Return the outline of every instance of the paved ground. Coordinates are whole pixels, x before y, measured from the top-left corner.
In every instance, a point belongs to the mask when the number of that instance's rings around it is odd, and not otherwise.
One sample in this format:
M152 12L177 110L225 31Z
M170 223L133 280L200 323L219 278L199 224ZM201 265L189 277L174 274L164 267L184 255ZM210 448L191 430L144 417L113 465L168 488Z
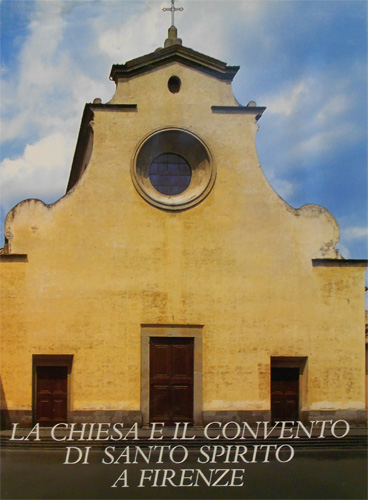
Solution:
M357 499L367 499L367 456L365 450L325 450L313 451L295 448L295 457L287 463L277 462L271 453L269 463L263 463L264 455L260 455L257 463L223 463L226 457L218 458L217 464L201 464L197 461L200 456L198 448L189 450L187 459L181 464L172 464L163 454L163 464L157 464L158 454L153 454L150 463L146 464L143 458L139 456L137 464L124 464L126 456L121 458L119 464L103 464L113 460L102 450L92 450L89 455L87 464L63 464L67 454L64 449L43 449L37 448L26 451L18 449L2 449L1 476L2 484L1 499L117 499L229 499ZM225 484L229 481L243 486L207 486L211 476L210 469L227 469L240 468L233 477L231 469L220 484ZM142 469L170 469L174 472L166 473L174 484L193 484L197 482L198 486L172 486L167 479L165 487L159 486L163 482L164 472L157 473L157 487L152 487L155 481L154 472L144 472L146 479L142 481L143 487L138 487L142 477ZM126 469L128 487L121 487L124 481L118 482L116 488L111 487ZM185 473L185 479L182 479L180 469L195 469ZM123 448L111 454L116 461ZM179 450L174 459L179 462L183 456ZM212 472L212 484L220 475ZM74 449L74 455L69 456L71 462L78 454ZM196 480L197 469L203 473ZM206 458L202 454L202 462Z

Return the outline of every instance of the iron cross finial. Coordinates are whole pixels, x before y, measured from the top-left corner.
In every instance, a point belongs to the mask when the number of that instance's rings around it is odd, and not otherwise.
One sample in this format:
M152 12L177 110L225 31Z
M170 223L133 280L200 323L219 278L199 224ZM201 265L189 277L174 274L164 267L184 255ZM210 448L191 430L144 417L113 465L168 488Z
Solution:
M175 5L175 0L171 0L171 7L169 8L164 8L161 10L166 11L171 11L171 26L174 26L174 15L175 11L180 11L180 12L184 10L184 8L182 7L176 8Z

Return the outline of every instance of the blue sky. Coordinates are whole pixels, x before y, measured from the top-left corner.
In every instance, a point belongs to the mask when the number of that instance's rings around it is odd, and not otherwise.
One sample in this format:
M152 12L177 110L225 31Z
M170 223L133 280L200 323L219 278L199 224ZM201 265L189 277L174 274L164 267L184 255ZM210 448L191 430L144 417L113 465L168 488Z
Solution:
M252 100L268 108L259 123L260 127L256 140L260 163L266 176L277 192L295 209L310 202L325 206L336 218L341 230L339 248L344 258L368 258L367 239L367 2L358 0L288 1L177 0L176 5L185 9L176 15L176 25L184 45L241 68L233 83L234 95L243 106ZM114 85L108 78L111 66L150 52L163 45L170 22L170 14L161 11L170 5L169 0L0 0L1 18L1 146L0 169L1 194L0 217L0 247L3 241L3 225L6 214L16 203L26 198L38 198L50 203L62 196L65 191L84 104L99 96L106 103L114 94Z

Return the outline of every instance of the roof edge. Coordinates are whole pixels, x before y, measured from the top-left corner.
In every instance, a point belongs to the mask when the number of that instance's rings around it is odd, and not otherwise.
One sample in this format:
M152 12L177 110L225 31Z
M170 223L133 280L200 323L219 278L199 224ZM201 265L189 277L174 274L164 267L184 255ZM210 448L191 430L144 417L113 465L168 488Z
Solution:
M333 259L315 258L317 259L312 259L313 267L368 267L368 259Z
M263 106L249 105L246 106L211 106L212 113L217 114L250 114L254 115L257 122L261 118L263 113L267 108Z
M134 59L129 61L124 64L113 64L109 78L117 83L118 79L125 78L129 78L152 70L153 68L174 62L179 62L193 68L211 75L221 80L226 80L231 82L239 69L239 66L229 66L224 62L195 51L191 49L178 44L175 44L164 48L160 48L151 53Z
M28 261L28 255L26 254L10 254L4 253L6 254L0 254L0 262L23 262L27 263Z

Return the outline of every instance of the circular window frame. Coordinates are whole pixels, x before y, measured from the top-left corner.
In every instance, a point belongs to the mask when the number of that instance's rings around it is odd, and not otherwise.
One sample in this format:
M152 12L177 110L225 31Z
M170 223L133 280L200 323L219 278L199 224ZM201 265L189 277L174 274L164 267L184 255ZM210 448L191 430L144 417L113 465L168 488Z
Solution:
M154 131L144 138L138 146L132 162L131 175L134 186L140 195L150 204L158 208L170 211L178 211L185 210L198 204L210 193L216 178L216 170L212 156L209 149L202 139L192 132L182 128L166 128ZM150 181L149 174L150 165L157 156L166 153L172 153L181 156L189 165L192 171L192 178L190 184L182 193L174 195L165 195L156 190Z

